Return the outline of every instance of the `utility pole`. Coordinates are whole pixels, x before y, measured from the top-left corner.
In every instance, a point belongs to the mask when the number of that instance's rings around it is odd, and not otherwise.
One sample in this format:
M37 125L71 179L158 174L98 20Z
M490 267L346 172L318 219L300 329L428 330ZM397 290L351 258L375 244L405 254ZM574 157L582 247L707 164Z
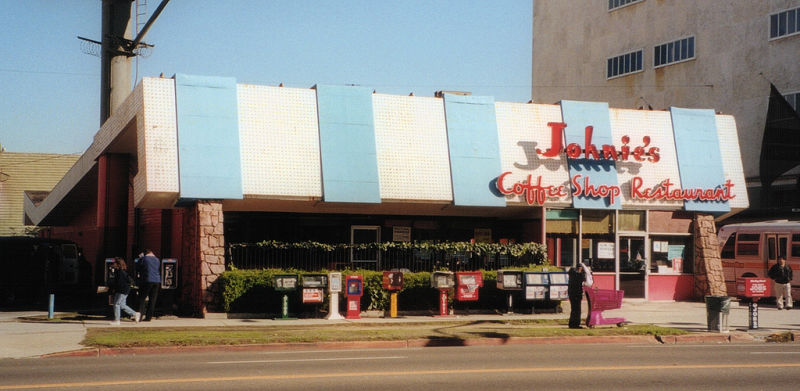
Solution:
M131 14L131 6L132 0L102 0L101 74L101 92L100 125L102 125L128 96L131 90L131 59L134 55L129 45L132 37Z

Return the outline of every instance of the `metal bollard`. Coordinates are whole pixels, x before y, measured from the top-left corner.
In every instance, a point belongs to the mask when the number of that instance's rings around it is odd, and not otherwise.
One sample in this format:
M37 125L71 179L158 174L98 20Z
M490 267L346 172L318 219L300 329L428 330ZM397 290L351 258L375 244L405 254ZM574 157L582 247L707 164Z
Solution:
M53 319L54 317L54 299L55 295L54 294L50 294L49 297L49 304L48 315L48 319Z
M758 303L754 300L749 303L748 309L749 307L749 315L748 320L749 318L748 328L752 330L753 329L759 329L758 318Z

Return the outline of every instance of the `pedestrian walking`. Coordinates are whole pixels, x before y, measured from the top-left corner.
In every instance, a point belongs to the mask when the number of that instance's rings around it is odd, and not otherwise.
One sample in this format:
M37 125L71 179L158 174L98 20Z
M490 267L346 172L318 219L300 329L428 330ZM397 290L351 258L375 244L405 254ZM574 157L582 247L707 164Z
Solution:
M114 271L115 276L112 287L114 296L113 308L114 314L114 319L111 323L111 325L120 325L121 310L131 316L135 322L139 322L141 318L141 314L135 311L127 305L127 297L130 292L132 280L131 279L126 271L127 267L125 260L119 257L116 257L112 266L115 270Z
M569 278L568 285L568 295L571 308L569 322L569 329L580 329L581 317L581 304L583 293L583 284L586 279L582 263L579 263L578 265L570 269L568 273Z
M140 258L137 264L137 269L139 272L141 280L139 284L140 290L139 312L145 315L142 321L150 321L153 317L161 284L160 266L160 261L150 249L144 251L144 256ZM147 306L147 310L145 313L145 306Z
M773 280L773 289L776 300L777 309L779 310L785 308L789 311L793 306L793 300L791 294L791 281L793 277L792 268L786 265L786 261L784 257L778 257L776 264L771 267L768 272L768 276Z

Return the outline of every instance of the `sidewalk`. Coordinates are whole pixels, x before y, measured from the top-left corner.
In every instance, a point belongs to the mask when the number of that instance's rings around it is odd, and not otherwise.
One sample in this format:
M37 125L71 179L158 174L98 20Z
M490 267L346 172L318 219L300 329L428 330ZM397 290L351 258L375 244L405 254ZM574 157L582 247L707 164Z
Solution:
M97 327L110 327L107 320L96 320L53 323L20 321L21 317L46 316L46 311L38 312L0 312L0 358L18 358L37 357L48 354L83 349L81 343L88 328ZM411 316L400 318L363 318L359 320L336 320L314 319L281 320L265 319L230 319L224 314L211 314L206 319L165 317L142 323L124 322L119 327L198 327L279 326L339 324L348 322L373 323L445 321L455 319L481 320L567 318L569 313L556 314L472 315L459 315L452 317ZM623 317L633 324L650 324L681 329L708 336L705 304L700 302L650 302L626 300L621 309L605 311L604 317ZM748 309L746 305L739 306L733 301L729 318L730 331L752 336L757 340L774 333L800 330L800 310L780 311L771 306L761 306L759 313L759 330L748 330Z

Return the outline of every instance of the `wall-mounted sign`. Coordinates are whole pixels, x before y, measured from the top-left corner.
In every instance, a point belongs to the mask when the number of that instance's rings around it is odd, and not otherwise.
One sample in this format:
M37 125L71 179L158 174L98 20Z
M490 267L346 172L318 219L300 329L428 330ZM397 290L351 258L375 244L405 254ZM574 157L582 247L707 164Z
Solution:
M392 240L396 242L411 242L411 227L399 226L393 226L392 234L393 232Z
M577 143L570 143L564 148L562 143L564 130L568 125L561 122L550 122L547 124L551 130L551 147L544 153L540 148L535 151L543 157L555 157L559 156L561 152L565 152L568 158L575 159L581 158L581 154L586 159L601 160L618 160L627 161L631 157L636 161L642 162L647 161L655 163L660 160L659 148L654 146L650 146L651 140L649 136L643 136L642 141L643 145L632 147L628 144L631 142L630 137L626 135L621 138L622 146L620 146L618 151L616 146L612 145L602 145L600 151L592 142L592 138L594 129L593 126L586 126L584 130L585 138L585 145L583 146Z
M615 242L597 242L597 257L600 259L615 259Z

